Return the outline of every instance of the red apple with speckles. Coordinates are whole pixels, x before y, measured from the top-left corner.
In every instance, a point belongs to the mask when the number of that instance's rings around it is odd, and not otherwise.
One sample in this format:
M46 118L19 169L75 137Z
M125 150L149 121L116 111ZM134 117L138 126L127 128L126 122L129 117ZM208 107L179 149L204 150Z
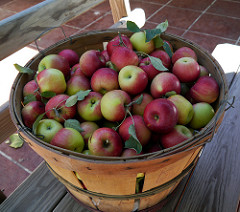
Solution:
M197 56L195 52L191 48L187 47L182 47L178 49L173 53L172 58L172 62L173 64L179 59L183 57L191 57L195 60L197 61Z
M67 86L66 93L70 96L75 94L80 91L83 91L88 90L92 87L90 85L90 80L86 77L82 75L83 76L77 75L76 76L72 76L67 82Z
M27 82L24 87L23 90L23 97L25 97L29 95L33 95L35 96L37 101L41 101L41 97L38 85L35 80L30 80L32 81Z
M144 57L146 58L142 58L139 63L139 67L143 70L144 70L148 77L149 81L150 81L158 74L162 72L156 69L155 68L152 64L149 57Z
M91 136L95 130L97 130L99 127L97 123L95 122L89 121L85 121L86 122L82 122L80 125L80 126L83 131L82 130L81 134L83 137L85 144L86 148L88 145L88 141Z
M148 93L142 93L134 97L132 101L135 101L142 95L143 98L141 103L139 104L133 104L132 109L132 114L136 115L140 115L143 116L145 108L149 102L150 103L153 99L153 97Z
M65 58L68 62L70 67L74 66L76 64L79 62L79 57L76 51L75 51L71 49L64 49L62 50L57 54L60 55Z

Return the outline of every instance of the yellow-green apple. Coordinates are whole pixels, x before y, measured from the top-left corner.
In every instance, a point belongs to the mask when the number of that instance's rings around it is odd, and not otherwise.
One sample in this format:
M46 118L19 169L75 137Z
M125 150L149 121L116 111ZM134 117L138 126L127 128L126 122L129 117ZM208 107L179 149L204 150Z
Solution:
M210 121L213 117L215 113L214 109L213 108L209 103L204 102L200 102L193 105L194 113L193 117L189 124L190 127L194 129L199 129L206 126Z
M101 52L97 50L86 50L80 57L80 58L79 62L81 71L83 72L85 76L90 77L91 77L96 70L105 66L106 62L105 57L101 55Z
M63 73L65 78L67 79L70 73L70 67L68 62L65 58L60 55L56 54L50 54L45 56L44 56L39 63L38 68L38 72L40 72L46 69L50 69L50 68L54 69L58 69L59 70Z
M85 143L85 147L89 146L88 145L88 139L90 138L94 131L98 129L99 127L97 123L96 122L88 121L84 121L86 122L82 122L80 125L80 126L83 131L82 130L81 134L83 138Z
M197 102L204 102L211 103L215 102L219 95L219 86L217 82L213 77L209 76L202 76L197 80L195 84L191 87L190 92L191 97Z
M25 84L25 85L23 89L23 97L25 97L29 95L33 95L35 96L37 101L41 101L41 97L40 93L39 88L35 80L31 80L29 81Z
M147 145L150 140L151 136L151 131L147 128L145 124L142 116L138 115L132 115L134 116L130 116L125 119L119 128L119 134L124 142L125 142L130 138L129 129L130 125L134 125L136 134L137 137L142 146L142 147Z
M51 144L55 146L56 146L73 151L81 153L83 151L84 147L84 141L82 135L76 130L72 128L63 128L59 130L52 139L50 143Z
M145 109L144 112L143 118L146 125L151 131L158 133L167 133L171 131L177 123L178 118L178 114L176 106L170 101L167 99L161 98L157 98L159 99L155 99L148 104Z
M140 32L136 32L131 35L130 40L134 49L141 52L146 52L144 53L150 54L155 48L153 40L152 40L148 42L146 42L146 36L145 32L141 31Z
M132 114L136 115L140 115L143 116L144 110L147 104L151 102L153 99L153 98L149 93L143 92L145 93L142 93L134 97L132 100L135 101L142 95L143 98L141 103L139 104L133 104L132 109Z
M55 134L61 129L63 128L62 124L57 121L53 119L44 119L40 120L36 128L36 136L40 138L42 140L48 143L50 143Z
M138 154L135 149L125 148L127 149L123 149L121 156L122 157L130 157L139 155L143 154L141 153Z
M197 61L197 56L195 52L195 51L188 47L182 47L178 49L173 53L172 58L172 62L173 64L179 59L183 57L191 57L195 60Z
M157 98L161 97L165 95L169 92L174 92L178 95L181 91L181 85L179 79L173 74L169 72L162 72L155 76L151 83L150 88L151 95L155 98Z
M173 130L172 129L169 133L163 134L162 133L161 140L161 145L165 148L173 147L174 146L181 143L186 140L192 137L193 135L192 133L186 126L182 125L176 125Z
M125 91L129 94L132 95L136 95L142 92L147 87L148 83L148 77L146 73L140 68L137 66L132 65L128 65L121 69L118 76L119 85L121 89Z
M114 49L110 57L110 60L116 69L117 70L119 71L120 70L124 67L129 65L133 65L137 66L139 62L138 56L137 55L133 50L126 47L124 47L120 46L120 47Z
M45 107L46 115L49 119L54 119L59 122L62 123L66 120L68 119L72 119L76 115L77 107L78 106L74 105L70 107L68 107L65 105L66 101L69 97L68 95L64 94L59 94L49 99Z
M82 154L88 155L92 155L91 154L89 149L84 149L86 150L83 150Z
M123 120L126 114L126 105L128 105L131 101L131 99L127 92L126 92L122 90L113 90L111 91L110 91L105 94L104 95L101 100L101 111L103 116L106 120L114 122L121 121Z
M59 94L64 93L66 89L66 81L64 76L62 72L57 69L49 68L51 69L46 69L37 74L36 80L39 87L41 93L46 92L55 92L53 93Z
M205 66L199 65L200 67L200 73L199 77L204 76L209 76L209 72Z
M172 70L172 73L176 75L180 81L181 82L193 82L197 80L200 74L200 67L197 61L190 57L183 57L179 59L174 63Z
M120 35L118 35L108 42L107 46L106 47L107 52L110 57L114 49L120 47L120 46L124 46L130 49L133 49L132 44L128 36L123 34L121 34L121 39L122 39L121 41L119 36Z
M104 156L120 156L122 152L123 148L123 143L120 136L117 132L110 128L107 128L103 127L94 131L94 132L89 140L88 145L90 152L91 155Z
M102 119L101 104L102 95L100 93L96 92L90 92L86 98L80 101L78 101L77 105L77 109L79 116L83 119L87 121L97 121Z
M67 85L66 94L68 94L70 96L75 94L80 91L90 90L89 89L91 88L90 84L90 80L85 76L83 75L79 76L81 75L77 75L70 77L71 78L67 81Z
M90 83L91 83L91 89L92 87L93 91L98 92L102 94L104 94L109 91L119 89L118 77L118 73L112 69L108 68L100 68L92 75Z
M170 69L171 65L171 59L167 53L165 51L161 50L155 50L149 55L157 58L159 58L162 62L162 64L168 69Z
M43 103L39 101L31 101L24 106L21 111L22 118L25 125L26 126L30 128L32 128L34 122L36 121L37 117L45 112L45 107L44 103Z
M139 66L141 69L145 71L148 77L149 81L153 81L151 80L158 74L162 72L163 71L160 71L156 69L155 68L152 64L150 59L149 57L145 57L145 58L140 59Z
M71 49L64 49L62 50L57 54L60 55L65 58L68 62L70 67L74 66L76 64L79 62L79 57L76 51L75 51Z
M193 116L193 112L194 113L192 104L183 96L178 94L177 95L173 95L167 98L172 102L173 102L177 109L178 113L178 121L177 123L181 125L185 125L189 123L191 120Z

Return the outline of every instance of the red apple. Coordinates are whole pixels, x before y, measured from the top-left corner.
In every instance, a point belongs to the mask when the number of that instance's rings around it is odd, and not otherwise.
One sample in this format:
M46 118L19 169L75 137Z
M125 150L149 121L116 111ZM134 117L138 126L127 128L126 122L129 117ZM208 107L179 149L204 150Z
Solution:
M98 92L102 94L104 94L109 91L119 89L118 77L118 73L112 69L108 68L103 68L99 69L92 75L91 80L91 86L93 90L93 91Z
M110 57L108 52L105 48L105 50L101 51L101 55L105 58L106 62L110 61Z
M114 49L118 48L119 47L124 46L130 49L132 49L132 45L130 41L129 37L123 34L121 34L121 38L123 43L121 43L119 36L120 35L118 35L108 42L106 49L107 48L108 55L111 56L112 53Z
M151 95L155 98L157 98L161 97L165 95L169 92L176 92L176 94L179 94L181 91L181 85L179 79L173 74L169 72L161 72L163 73L159 73L157 76L156 75L152 81L150 88Z
M37 74L37 76L36 80L39 87L41 93L46 92L53 92L57 94L60 94L65 92L66 88L66 82L64 76L62 72L56 69L52 69L46 69Z
M83 91L88 90L91 88L90 84L90 80L86 77L84 75L80 76L81 75L75 75L77 76L72 76L67 82L67 86L66 93L70 96L75 94L79 91Z
M64 49L62 50L57 54L60 55L65 58L68 62L70 67L74 66L76 64L79 62L79 57L76 51L75 51L71 49Z
M181 82L193 82L198 79L198 78L200 74L200 68L198 63L197 62L197 61L190 57L183 57L179 59L174 63L172 70L173 74L175 74Z
M100 51L94 50L87 50L87 51L83 53L80 57L80 58L79 62L81 71L83 72L85 76L90 77L91 77L96 70L105 66L106 62L105 57L102 56Z
M151 80L158 74L162 72L158 70L154 68L154 67L151 62L149 57L145 57L145 58L140 59L139 66L141 69L145 71L148 77L149 81L153 81Z
M172 56L172 62L173 64L179 59L183 57L192 57L193 59L197 61L197 56L196 54L191 48L187 47L182 47L178 49L177 49Z
M102 98L101 103L101 111L104 118L109 121L115 122L123 120L126 114L126 105L130 103L131 102L131 98L130 97L125 91L121 90L115 90L107 92Z
M190 94L193 99L198 102L204 102L211 103L215 102L219 95L220 90L217 82L213 77L209 76L204 76L200 77L190 90Z
M45 112L45 106L42 102L38 101L34 101L30 102L24 106L21 112L22 118L25 125L26 126L30 128L32 128L33 123L36 121L37 117Z
M137 54L131 49L130 49L126 47L117 47L119 48L115 48L110 57L111 62L113 63L117 70L120 70L126 66L130 65L134 65L137 66L139 62Z
M133 100L134 101L138 99L141 95L143 96L142 102L139 104L133 104L132 109L132 113L135 115L139 115L143 116L146 105L152 101L153 99L153 98L150 94L146 93L142 93L142 94L140 94L134 97Z
M123 149L121 156L122 157L130 157L140 155L143 153L138 154L136 151L136 150L128 148L127 149Z
M38 72L40 72L46 69L52 68L53 69L57 69L61 71L64 75L65 78L67 79L70 74L70 67L68 62L65 58L60 55L56 54L51 54L44 56L44 57L39 63L38 68Z
M119 84L121 89L132 95L136 95L142 92L147 86L148 82L148 78L146 73L140 68L136 66L132 65L127 65L129 66L126 66L120 70L118 77Z
M72 128L63 128L59 130L52 139L50 143L50 144L66 149L81 153L83 151L84 145L84 141L80 133L76 130Z
M151 131L147 128L145 124L142 116L138 115L132 115L134 116L130 116L125 119L119 128L119 134L124 142L128 140L130 138L129 129L130 125L132 125L134 124L136 135L138 139L142 146L145 146L150 141L151 135Z
M66 120L68 119L72 119L75 115L77 110L75 105L68 107L65 105L66 101L69 97L68 95L64 94L59 94L49 99L45 107L46 114L49 119L54 119L59 122L62 123Z
M81 118L87 121L97 121L101 119L102 119L101 104L102 95L100 93L96 92L90 92L88 95L84 100L78 101L77 106L77 111Z
M161 50L156 50L154 51L149 55L157 58L159 58L161 60L163 65L168 69L170 69L171 65L171 59L167 53L165 51Z
M167 133L171 131L174 127L176 124L178 119L178 115L176 106L170 101L166 99L160 98L158 98L149 103L146 107L144 111L144 116L143 114L144 121L147 127L152 131L158 133Z
M82 130L81 134L83 138L85 143L85 147L89 146L88 145L88 141L91 136L95 130L97 130L99 127L95 122L87 121L83 122L80 125L80 126L83 131Z
M122 152L123 148L123 144L121 138L117 132L110 128L103 128L96 129L89 140L88 145L91 155L104 156L120 156Z
M23 97L25 97L29 95L33 95L35 96L37 101L41 101L41 97L38 85L35 80L30 80L30 81L26 83L23 89Z
M199 65L200 67L200 73L199 77L204 76L209 76L209 72L205 66Z
M78 63L74 65L71 69L70 73L70 77L73 76L80 75L81 76L85 76L81 70L80 68L80 64Z
M193 136L191 131L185 126L181 125L176 125L173 130L172 130L168 133L162 135L161 138L161 145L165 148L173 147L174 146L181 143L186 140L192 137Z

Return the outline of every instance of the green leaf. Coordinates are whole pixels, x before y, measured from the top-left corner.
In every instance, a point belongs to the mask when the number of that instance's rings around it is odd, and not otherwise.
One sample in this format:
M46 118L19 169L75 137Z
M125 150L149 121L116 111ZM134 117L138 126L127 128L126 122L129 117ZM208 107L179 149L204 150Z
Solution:
M34 74L34 71L31 69L27 67L23 67L17 64L14 64L14 66L19 72L19 73Z
M145 30L146 36L146 42L149 42L150 41L155 37L161 33L161 30L159 29L147 29Z
M22 146L24 142L19 136L16 132L15 134L13 134L9 137L10 145L9 146L13 148L18 148L22 147Z
M45 113L41 114L40 114L37 118L33 124L32 131L33 129L33 134L37 135L36 134L36 130L39 123L42 118L44 117Z
M66 100L65 105L67 107L71 107L76 104L78 100L78 96L77 95L73 95L71 96Z
M164 43L161 37L160 36L156 36L155 38L154 36L154 40L153 38L155 48L159 48L163 46Z
M44 91L46 92L42 92L41 95L42 97L47 98L51 98L57 95L55 94L57 93L50 91Z
M127 29L132 32L137 32L141 31L139 27L133 22L131 21L127 21Z
M161 60L158 58L151 56L149 56L149 58L151 62L154 67L155 68L160 71L167 71L168 69L163 65Z
M134 101L130 102L127 106L128 107L132 106L134 104L141 104L143 99L143 95L141 94L139 98L138 98Z
M30 94L24 97L24 99L23 104L25 105L29 103L29 102L36 101L36 96L34 94Z
M166 19L166 21L161 23L158 25L157 25L156 29L160 29L161 33L166 31L168 26L168 22Z
M169 56L171 59L173 54L173 53L170 46L169 45L165 40L163 46L163 47L166 52Z
M91 91L92 90L88 90L84 91L80 91L76 93L77 97L78 97L77 100L80 101L84 99L85 99L85 98Z
M80 126L80 122L78 120L74 119L67 119L64 123L64 127L67 128L72 128L80 132L80 133L84 131Z
M129 130L128 129L130 136L130 137L125 143L125 148L131 148L135 150L138 154L141 153L142 150L142 146L137 137L136 134L134 125L132 125L134 124L130 125Z

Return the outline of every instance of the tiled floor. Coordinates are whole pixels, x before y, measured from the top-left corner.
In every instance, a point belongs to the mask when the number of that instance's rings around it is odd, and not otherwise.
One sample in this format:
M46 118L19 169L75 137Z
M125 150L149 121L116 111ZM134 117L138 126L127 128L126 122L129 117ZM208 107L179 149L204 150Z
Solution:
M191 40L206 49L211 53L218 44L227 43L240 45L240 0L150 0L146 1L142 0L130 0L131 9L137 8L141 8L145 11L146 17L146 23L144 28L153 28L167 19L169 23L169 27L167 32L178 35ZM13 149L4 142L0 145L0 188L6 196L10 195L19 184L38 166L42 159L31 150L26 144L21 148L17 149ZM64 30L67 36L92 30L106 29L112 25L113 21L108 0L107 0L63 25ZM2 0L0 3L0 20L6 18L42 1L40 0ZM58 33L60 29L55 29L41 38L38 42L39 49L43 49L59 40L64 38L62 33ZM28 47L36 49L35 43L31 43ZM0 63L5 64L3 59Z

